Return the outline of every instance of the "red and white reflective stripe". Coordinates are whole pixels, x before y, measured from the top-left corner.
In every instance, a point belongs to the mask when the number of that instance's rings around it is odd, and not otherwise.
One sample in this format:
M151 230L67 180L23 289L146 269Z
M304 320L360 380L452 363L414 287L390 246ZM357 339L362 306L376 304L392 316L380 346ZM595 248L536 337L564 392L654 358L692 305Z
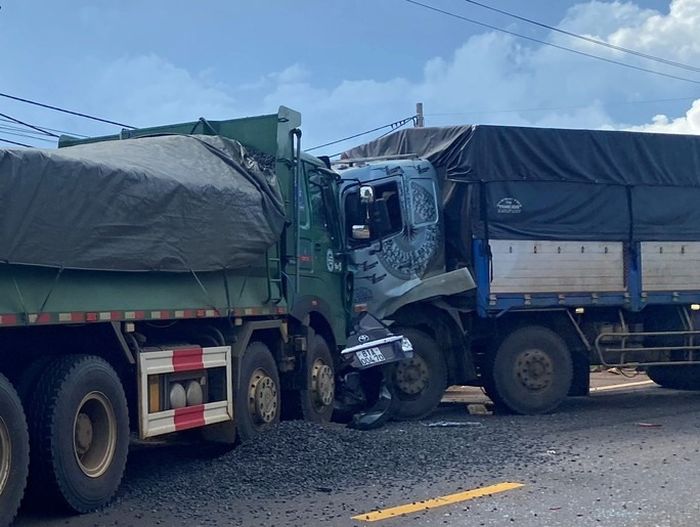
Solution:
M204 426L217 423L228 421L232 420L232 412L229 411L229 406L227 401L217 401L215 402L154 413L147 416L146 424L146 428L141 431L141 437L146 438Z
M140 399L141 437L145 438L220 422L233 420L233 409L231 353L230 345L206 348L196 347L187 347L170 350L146 351L139 354ZM198 372L208 368L226 368L226 400L151 413L148 412L148 376L175 373Z

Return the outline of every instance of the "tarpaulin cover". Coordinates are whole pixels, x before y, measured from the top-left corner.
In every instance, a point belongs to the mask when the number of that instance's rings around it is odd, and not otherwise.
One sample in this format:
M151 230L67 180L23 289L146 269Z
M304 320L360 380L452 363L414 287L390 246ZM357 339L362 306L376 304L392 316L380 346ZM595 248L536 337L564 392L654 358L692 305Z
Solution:
M342 156L349 158L382 156L400 154L414 154L427 159L444 170L448 179L468 181L559 181L602 184L691 186L700 187L700 136L629 132L556 129L501 126L473 125L462 126L404 129L345 152Z
M478 191L471 194L474 205L455 209L470 211L474 235L478 237L575 240L700 240L700 137L687 135L475 125L434 128L417 128L402 130L345 152L343 158L357 158L412 154L430 160L440 176L454 182L475 183Z
M139 271L203 271L240 268L256 262L281 234L285 219L283 203L273 169L259 165L237 141L215 136L170 135L93 143L58 149L0 149L0 261L71 269Z

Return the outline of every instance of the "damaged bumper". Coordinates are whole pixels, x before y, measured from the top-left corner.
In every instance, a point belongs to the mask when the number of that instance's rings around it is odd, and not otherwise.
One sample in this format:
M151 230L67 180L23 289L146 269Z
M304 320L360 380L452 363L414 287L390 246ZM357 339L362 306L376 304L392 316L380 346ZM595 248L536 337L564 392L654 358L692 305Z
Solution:
M409 340L401 335L395 335L384 325L372 315L364 313L357 323L355 329L348 339L348 347L341 352L344 364L353 370L343 376L339 387L343 395L340 399L345 401L345 410L351 409L356 412L348 426L365 430L381 427L391 416L393 395L387 382L393 371L392 365L396 362L413 357L413 348Z

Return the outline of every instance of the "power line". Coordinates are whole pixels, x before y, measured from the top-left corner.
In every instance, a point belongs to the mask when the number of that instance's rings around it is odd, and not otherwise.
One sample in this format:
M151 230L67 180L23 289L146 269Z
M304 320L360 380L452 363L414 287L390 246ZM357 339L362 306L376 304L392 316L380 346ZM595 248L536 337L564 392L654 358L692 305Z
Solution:
M486 114L511 113L519 113L541 111L555 111L575 109L586 108L591 104L576 105L557 107L538 107L534 108L481 110L477 111L463 112L439 112L426 114L426 116L440 116L463 115ZM616 101L602 102L603 105L620 105L643 104L647 104L663 102L676 102L699 99L698 95L693 97L671 98L650 100L632 101Z
M30 133L22 133L12 130L17 130L16 128L10 127L0 126L0 131L5 134L14 136L27 138L42 141L53 143L56 142L52 139L49 139L45 136L39 136L38 134L30 135Z
M76 137L80 137L87 138L88 136L65 130L52 128L47 126L37 125L44 130L65 134L71 135ZM0 121L9 123L14 121L0 117Z
M27 144L9 140L4 138L0 137L0 142L2 142L15 145L29 148L33 148L33 146Z
M0 97L2 97L21 102L49 109L56 111L81 117L88 119L131 129L135 129L135 127L133 126L106 119L75 111L39 102L0 92Z
M619 46L597 39L578 34L553 26L504 10L473 0L463 0L466 2L504 15L525 22L562 34L608 48L630 54L650 60L668 65L690 71L700 72L700 68L679 62L649 54L632 49Z
M392 131L397 128L404 125L409 122L413 121L417 117L415 115L390 123L362 132L336 140L326 143L319 145L313 147L305 150L305 152L308 152L339 143L365 135L374 132L390 127L392 128L391 132Z
M649 69L593 54L577 50L511 31L476 20L426 4L413 0L404 0L405 2L455 18L489 29L530 41L587 57L635 70L653 74L655 75L696 84L700 84L700 80L692 79Z
M0 117L1 116L10 121L24 126L33 129L46 135L53 137L58 138L59 136L55 134L38 127L22 121L4 113L0 113Z
M375 140L384 137L389 134L390 134L406 125L411 122L415 122L416 115L411 118L405 119L401 121L401 123L384 133L378 136ZM339 156L344 152L338 152L327 157L331 158Z

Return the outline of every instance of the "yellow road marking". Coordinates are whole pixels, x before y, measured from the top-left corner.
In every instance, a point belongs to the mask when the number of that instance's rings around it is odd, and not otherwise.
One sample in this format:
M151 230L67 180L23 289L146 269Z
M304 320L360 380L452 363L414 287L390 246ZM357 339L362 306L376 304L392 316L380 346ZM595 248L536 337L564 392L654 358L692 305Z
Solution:
M626 383L591 388L589 392L597 392L614 390L623 389L629 387L651 385L655 384L654 381L648 380L645 381L641 381Z
M505 482L497 484L479 488L444 496L389 508L365 513L352 517L353 520L372 522L421 511L444 506L477 498L523 487L524 485L520 483L510 482Z

